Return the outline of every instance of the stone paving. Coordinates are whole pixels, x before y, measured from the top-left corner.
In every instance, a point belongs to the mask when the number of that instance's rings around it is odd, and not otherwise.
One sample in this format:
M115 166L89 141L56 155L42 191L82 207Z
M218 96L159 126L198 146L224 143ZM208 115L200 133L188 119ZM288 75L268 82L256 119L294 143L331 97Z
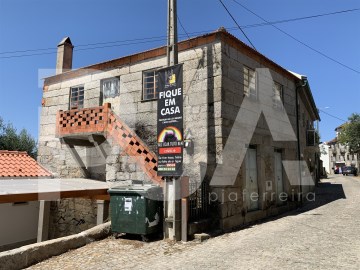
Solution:
M316 196L316 203L306 205L302 208L270 221L264 222L241 230L216 237L202 243L193 242L183 243L173 243L169 241L157 241L149 243L145 243L135 240L109 238L50 259L29 268L33 270L38 269L142 269L282 269L360 269L360 177L354 177L334 176L327 180L323 180Z

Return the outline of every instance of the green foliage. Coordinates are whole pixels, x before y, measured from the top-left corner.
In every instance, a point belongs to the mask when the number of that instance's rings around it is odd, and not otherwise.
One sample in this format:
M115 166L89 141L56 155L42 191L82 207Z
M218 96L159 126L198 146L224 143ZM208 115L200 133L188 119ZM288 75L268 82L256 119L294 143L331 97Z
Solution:
M351 151L353 152L360 151L360 114L354 113L348 118L349 122L344 125L339 135L339 139L340 143L348 145Z
M18 133L16 129L12 124L5 124L2 118L0 116L0 150L19 151L25 151L32 157L36 159L37 155L37 145L35 139L24 129Z

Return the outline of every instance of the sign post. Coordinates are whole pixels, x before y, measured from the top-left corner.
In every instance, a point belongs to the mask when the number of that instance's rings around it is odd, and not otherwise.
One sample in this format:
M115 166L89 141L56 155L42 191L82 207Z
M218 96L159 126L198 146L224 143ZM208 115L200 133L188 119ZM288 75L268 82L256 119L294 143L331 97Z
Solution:
M181 220L180 181L178 177L182 175L183 151L183 65L176 65L158 71L159 81L158 112L157 137L158 153L158 175L166 177L165 190L165 235L173 240L181 240Z
M165 236L173 240L180 240L181 236L181 209L179 177L182 171L182 153L183 147L181 142L183 141L182 126L182 66L175 66L178 64L177 29L177 0L168 0L168 14L167 37L167 63L168 69L163 70L161 74L163 85L159 93L159 98L158 113L159 119L158 124L158 142L159 166L158 175L165 176L164 195L165 195L164 210L165 221L164 226ZM170 88L174 90L174 93L165 91L165 88ZM177 84L181 83L181 94L178 90ZM172 117L172 120L167 119ZM162 135L159 132L164 132Z
M183 149L183 98L182 75L182 65L178 65L158 71L159 81L158 113L157 137L158 151L158 175L173 177L182 175Z

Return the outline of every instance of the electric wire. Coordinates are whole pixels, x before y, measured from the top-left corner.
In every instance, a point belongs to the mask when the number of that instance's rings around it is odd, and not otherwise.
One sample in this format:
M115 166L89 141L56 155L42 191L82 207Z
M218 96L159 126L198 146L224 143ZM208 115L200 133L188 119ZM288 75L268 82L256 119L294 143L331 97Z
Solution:
M302 41L292 35L288 33L276 26L272 24L271 26L275 28L279 31L306 47L324 57L356 73L360 74L360 71L357 70L341 62L314 48ZM240 6L244 9L251 13L262 20L267 23L269 23L268 21L261 16L251 10L242 4L235 0L231 0Z
M310 19L340 14L343 13L347 13L356 11L360 11L360 8L356 8L352 9L344 10L333 12L307 16L288 19L279 20L270 22L266 22L253 24L241 26L243 29L260 27L269 25L286 23L291 22ZM102 42L83 44L78 45L75 47L83 47L97 45L109 44L114 43L134 41L139 41L162 38L166 38L166 36L158 36L154 37L140 38L125 40L120 40L114 41ZM53 47L49 48L32 49L12 51L0 52L0 55L5 54L10 54L28 52L41 51L52 50L56 50L56 48ZM189 32L185 33L188 38L190 38L190 35L195 35L203 33L207 33L213 31L213 29L206 30L193 32ZM225 27L229 31L237 30L237 27ZM179 36L184 36L180 34Z
M243 34L248 41L254 49L255 51L256 49L256 48L249 38L244 31L240 26L236 20L226 6L223 2L224 1L220 0L219 1L222 5L228 14L232 19L239 29Z
M158 36L154 37L140 38L133 39L113 41L84 44L77 45L73 51L84 51L89 50L124 46L140 44L147 43L152 43L166 40L166 36ZM242 29L265 26L270 25L278 29L275 24L285 23L302 20L317 18L325 16L330 16L339 14L352 12L359 11L359 8L352 9L344 10L333 12L301 17L289 19L286 19L270 22L262 18L260 18L266 22L248 25L241 26ZM28 54L15 55L5 56L0 56L0 59L19 58L33 56L38 56L45 55L56 54L56 48L43 48L41 49L33 49L13 51L1 52L0 51L0 55L13 54L20 53L44 51L53 50L52 52L47 52ZM196 35L209 32L215 30L208 30L192 32L187 32L184 27L180 20L179 21L180 25L186 34L178 36L184 37L185 36L190 39L190 35ZM238 29L238 27L228 27L227 30L229 31L233 31ZM108 44L113 44L115 45L102 46L98 46L95 45L105 45ZM96 47L84 48L78 48L81 47L88 47L91 46L97 46ZM348 67L352 70L358 73L358 71ZM233 1L240 5L241 4L234 0ZM319 53L326 57L325 55L319 51ZM337 64L345 65L340 62ZM280 31L284 32L283 30L279 29ZM337 60L333 59L336 62L338 62ZM297 41L301 43L303 42ZM306 46L308 45L302 44ZM251 12L250 10L247 11ZM116 44L121 43L123 44Z
M338 117L328 113L320 109L318 109L319 111L329 116L334 118L343 122L347 122L347 121Z

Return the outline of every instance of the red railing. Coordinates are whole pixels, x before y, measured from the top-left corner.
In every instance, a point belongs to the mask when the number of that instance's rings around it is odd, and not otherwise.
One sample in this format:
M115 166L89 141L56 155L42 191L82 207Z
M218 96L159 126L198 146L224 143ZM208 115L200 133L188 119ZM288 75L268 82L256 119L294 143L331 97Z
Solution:
M80 109L76 109L65 111L60 110L57 114L56 136L59 138L75 134L84 134L88 133L92 134L97 133L105 133L107 128L109 112L110 112L111 106L108 102L103 106L90 108Z
M134 131L125 124L111 109L111 104L107 103L104 106L91 108L70 110L68 111L59 111L57 114L57 125L56 135L59 139L68 136L77 136L100 133L112 143L120 146L123 152L130 156L147 175L153 181L161 185L163 184L162 178L157 175L157 157L137 135Z

